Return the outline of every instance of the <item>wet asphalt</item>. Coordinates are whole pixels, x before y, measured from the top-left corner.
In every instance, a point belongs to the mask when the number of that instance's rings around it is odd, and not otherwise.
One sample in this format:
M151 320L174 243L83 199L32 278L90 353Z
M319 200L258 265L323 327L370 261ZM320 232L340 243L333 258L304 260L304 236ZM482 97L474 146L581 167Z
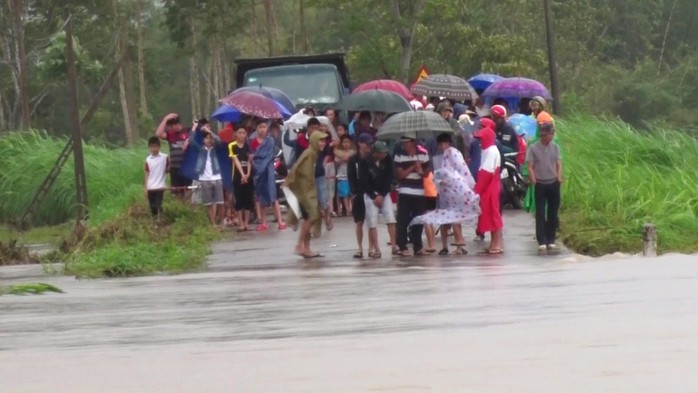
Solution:
M352 219L337 218L334 230L313 241L314 248L326 257L308 262L292 254L295 232L245 233L215 245L203 272L108 280L78 280L71 277L43 275L37 265L0 268L0 286L21 282L50 282L66 292L62 294L0 297L0 392L401 392L528 391L698 392L698 257L677 255L649 258L621 256L596 259L583 258L564 250L553 255L540 255L533 239L533 220L525 213L508 211L505 216L506 253L501 256L478 255L485 245L469 241L469 256L390 258L386 234L381 232L384 259L361 263L351 257L355 249Z

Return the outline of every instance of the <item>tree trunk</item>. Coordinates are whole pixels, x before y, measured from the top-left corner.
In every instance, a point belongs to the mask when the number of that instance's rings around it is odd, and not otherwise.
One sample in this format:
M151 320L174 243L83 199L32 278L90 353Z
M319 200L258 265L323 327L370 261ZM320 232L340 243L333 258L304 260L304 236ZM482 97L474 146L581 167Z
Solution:
M19 83L19 88L17 91L17 98L21 104L21 122L18 128L27 129L31 128L30 103L28 80L28 61L26 56L24 30L23 21L23 0L8 0L9 9L11 14L14 33L15 54Z
M299 0L300 4L299 3L300 25L301 34L303 37L303 53L308 55L309 49L309 40L306 28L305 27L305 11L304 0Z
M295 13L297 0L293 0L292 4L291 19L291 34L292 46L291 51L292 55L296 55L296 20L293 16Z
M401 47L401 53L399 74L398 79L408 83L408 76L411 64L413 38L415 33L419 17L425 6L426 0L420 0L410 1L404 9L402 8L399 0L393 0L393 4L398 26L398 36Z
M4 101L2 93L2 91L0 91L0 131L5 130L7 129L6 124L5 110L4 105Z
M269 56L273 56L275 52L274 47L276 24L275 20L272 0L263 0L263 2L266 18L266 33L268 45L268 52Z
M191 101L192 119L195 119L199 114L201 107L201 103L199 67L197 59L196 49L197 45L196 32L193 15L191 18L190 16L191 36L191 51L190 65Z
M18 115L19 109L20 85L16 67L11 67L12 71L11 73L14 92L14 102L7 101L7 129L18 129L19 117ZM3 46L4 61L8 64L14 64L15 60L11 57L13 52L12 48L14 45L10 43L9 37L6 37L0 34L0 42Z
M137 119L132 111L133 103L129 103L129 98L133 93L132 78L131 71L132 73L131 61L127 58L124 62L118 73L119 89L119 96L123 114L125 138L128 145L134 145L137 141ZM115 53L115 58L118 63L122 54L128 50L128 26L125 19L118 10L118 0L112 0L112 5L116 23L117 30L119 31Z
M137 62L139 82L140 108L140 114L146 118L150 117L148 110L146 91L145 66L145 61L143 37L143 0L137 0L136 4L137 8L136 24L137 34Z

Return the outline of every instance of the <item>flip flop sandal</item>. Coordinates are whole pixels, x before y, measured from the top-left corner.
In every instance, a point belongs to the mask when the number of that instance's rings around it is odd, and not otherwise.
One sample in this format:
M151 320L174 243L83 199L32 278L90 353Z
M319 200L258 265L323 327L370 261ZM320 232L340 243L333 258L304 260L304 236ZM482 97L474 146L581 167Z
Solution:
M398 249L397 248L392 250L392 255L397 256L402 254L402 252Z
M361 252L355 252L357 253L353 254L353 258L358 259L363 259L363 253Z
M459 247L464 247L467 245L463 243L464 244L455 243L451 243L451 246L455 246L456 247L461 246Z
M458 250L453 254L460 255L468 255L468 251L465 249L460 249L462 250Z
M449 254L449 250L447 248L443 248L445 249L440 250L438 254L438 255L443 256L447 255Z
M308 259L319 258L324 257L324 255L319 253L315 253L317 254L309 255L302 255L304 259Z
M438 250L434 249L425 249L424 252L428 254L431 254L436 252Z
M504 251L500 249L496 250L493 250L487 249L480 253L482 255L500 255L504 253Z
M368 254L370 258L375 259L381 259L382 257L382 256L381 252L373 252Z

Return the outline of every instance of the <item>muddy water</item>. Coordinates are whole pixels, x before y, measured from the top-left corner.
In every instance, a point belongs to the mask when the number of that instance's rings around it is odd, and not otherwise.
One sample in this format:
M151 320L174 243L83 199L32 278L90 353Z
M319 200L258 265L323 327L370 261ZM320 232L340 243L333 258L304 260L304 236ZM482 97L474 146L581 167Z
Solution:
M288 254L294 233L267 234L218 245L210 259L208 271L177 276L164 276L116 280L77 280L67 277L41 278L62 288L67 293L22 297L0 297L0 392L461 392L465 391L580 392L698 392L698 256L674 256L650 259L619 259L576 262L568 255L538 256L530 239L530 226L525 216L510 216L506 257L426 258L404 267L387 260L359 268L351 258L351 224L339 222L337 229L317 243L318 250L327 253L325 264L308 264ZM31 267L0 269L0 284L33 281ZM471 255L483 246L470 244Z

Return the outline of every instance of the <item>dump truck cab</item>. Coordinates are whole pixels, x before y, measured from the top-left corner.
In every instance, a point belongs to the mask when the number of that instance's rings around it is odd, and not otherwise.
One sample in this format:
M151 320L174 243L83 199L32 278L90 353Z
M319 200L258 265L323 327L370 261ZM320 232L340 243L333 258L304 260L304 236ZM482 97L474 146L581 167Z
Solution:
M333 53L335 54L300 56L294 56L236 60L236 87L254 86L271 87L281 90L287 94L297 109L310 105L320 111L336 105L349 91L349 73L345 63L343 53Z

